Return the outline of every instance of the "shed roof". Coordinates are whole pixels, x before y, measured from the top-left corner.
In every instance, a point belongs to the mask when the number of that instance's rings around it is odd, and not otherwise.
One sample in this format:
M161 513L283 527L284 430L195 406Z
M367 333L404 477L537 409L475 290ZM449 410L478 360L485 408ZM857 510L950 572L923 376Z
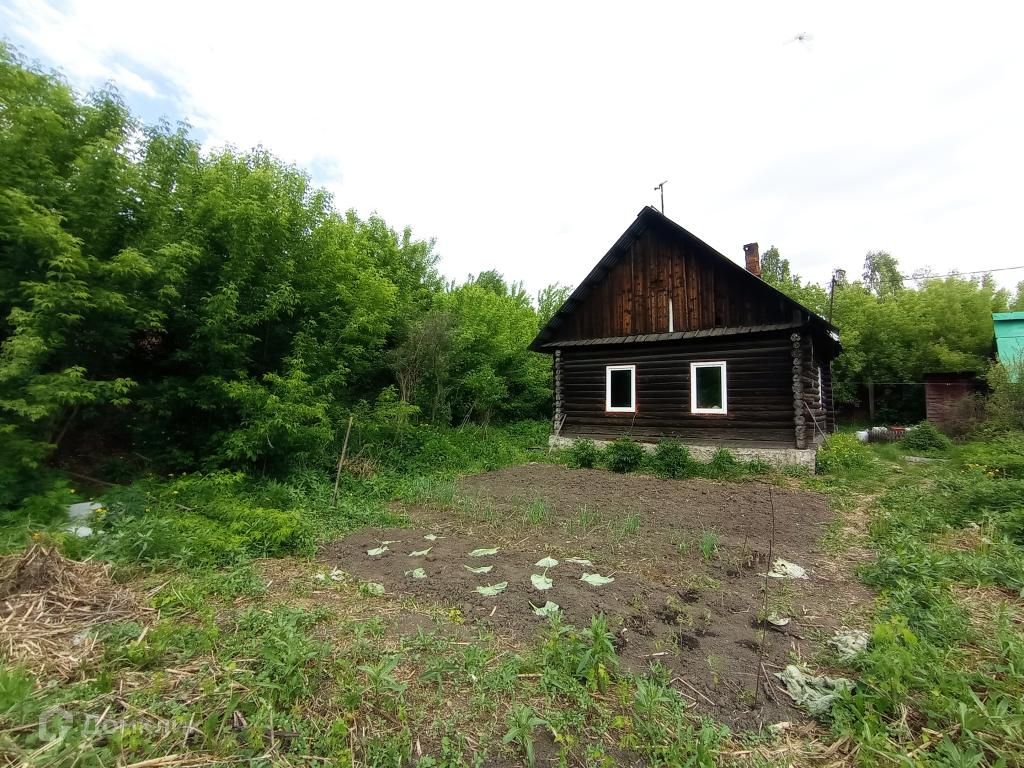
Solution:
M760 289L775 295L804 314L807 322L829 337L839 347L839 331L822 317L774 287L713 248L651 206L645 206L638 214L634 221L577 287L539 332L530 348L536 351L547 351L559 346L569 346L563 342L555 343L551 341L556 331L576 309L594 286L598 284L615 264L627 254L632 244L654 223L664 223L670 235L696 248L712 258L719 260L740 279L756 283ZM583 340L591 343L630 343L640 340L635 335L597 340ZM647 338L654 337L690 338L686 333L650 334L642 340L670 340Z

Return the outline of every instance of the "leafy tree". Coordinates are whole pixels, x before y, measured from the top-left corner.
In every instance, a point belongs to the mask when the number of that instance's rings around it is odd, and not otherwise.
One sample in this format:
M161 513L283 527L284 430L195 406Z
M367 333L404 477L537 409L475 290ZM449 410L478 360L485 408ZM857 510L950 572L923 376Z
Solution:
M1017 285L1012 300L1009 302L1008 311L1024 311L1024 281L1020 281Z
M566 301L572 292L572 288L555 283L547 286L538 293L537 300L537 310L539 325L544 326Z
M998 288L990 276L974 279L959 277L920 279L917 288L906 288L896 258L883 251L867 253L861 281L836 281L833 302L833 323L840 329L844 353L833 363L834 395L838 402L856 402L861 386L868 382L919 382L926 373L986 369L991 350L992 330L991 313L1010 307L1010 294ZM766 281L821 315L827 315L829 303L828 287L806 283L793 273L788 262L773 245L762 260L762 276Z
M762 279L778 288L800 282L798 277L794 281L789 261L781 256L778 248L773 245L762 255L761 264Z
M367 404L403 423L421 415L437 421L547 416L549 360L526 350L539 326L538 313L521 286L490 270L461 285L445 285L437 271L434 244L393 229L378 217L336 212L331 195L311 185L308 175L262 150L202 153L185 126L142 125L111 89L79 97L59 76L26 65L12 49L0 44L0 436L0 506L12 506L39 485L42 467L53 458L73 462L95 444L145 456L154 469L244 467L283 473L296 463L329 465L348 414Z
M438 304L448 312L453 321L452 354L449 371L452 379L451 407L454 420L461 420L474 414L483 418L489 409L480 398L483 393L494 393L493 384L483 384L492 377L482 372L486 369L504 381L505 396L490 408L490 412L505 418L520 418L546 412L550 401L550 362L548 358L528 351L528 346L539 330L538 316L525 292L516 284L503 288L490 280L484 286L474 281L452 289L438 298Z
M820 287L809 282L805 283L799 275L792 273L790 263L786 258L782 257L778 248L773 245L765 253L762 259L762 279L774 287L793 298L805 306L823 315L827 314L827 291Z
M873 251L866 254L862 278L864 284L871 293L880 299L892 298L904 288L902 276L899 271L898 263L894 257L883 251Z

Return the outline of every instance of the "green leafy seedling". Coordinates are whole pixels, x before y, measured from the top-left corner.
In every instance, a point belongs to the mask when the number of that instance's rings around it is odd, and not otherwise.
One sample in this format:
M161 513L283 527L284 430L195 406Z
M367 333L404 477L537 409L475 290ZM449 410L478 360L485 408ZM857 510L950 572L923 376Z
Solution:
M517 703L513 708L509 721L509 729L502 740L504 744L514 744L521 750L525 757L527 766L533 768L536 764L533 736L533 732L536 728L547 726L547 721L538 717L530 707Z

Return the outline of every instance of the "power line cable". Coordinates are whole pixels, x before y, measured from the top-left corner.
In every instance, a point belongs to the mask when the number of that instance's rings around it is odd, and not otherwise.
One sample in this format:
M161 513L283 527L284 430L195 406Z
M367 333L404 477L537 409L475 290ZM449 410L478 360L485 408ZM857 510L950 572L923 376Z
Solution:
M998 272L1024 269L1024 265L1007 267L960 272L954 272L945 274L935 275L930 274L917 276L909 275L900 275L901 278L909 280L922 280L952 277L959 277L976 274L987 274L993 272Z

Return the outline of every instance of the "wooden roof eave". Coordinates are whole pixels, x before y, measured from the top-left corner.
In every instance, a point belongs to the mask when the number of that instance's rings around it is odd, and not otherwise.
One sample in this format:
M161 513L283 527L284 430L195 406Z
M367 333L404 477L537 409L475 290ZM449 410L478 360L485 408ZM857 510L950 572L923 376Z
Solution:
M598 338L565 340L543 343L537 351L550 351L561 348L590 345L615 345L658 342L743 335L784 330L794 330L805 327L808 323L800 322L766 324L753 326L728 327L659 333L653 334Z

